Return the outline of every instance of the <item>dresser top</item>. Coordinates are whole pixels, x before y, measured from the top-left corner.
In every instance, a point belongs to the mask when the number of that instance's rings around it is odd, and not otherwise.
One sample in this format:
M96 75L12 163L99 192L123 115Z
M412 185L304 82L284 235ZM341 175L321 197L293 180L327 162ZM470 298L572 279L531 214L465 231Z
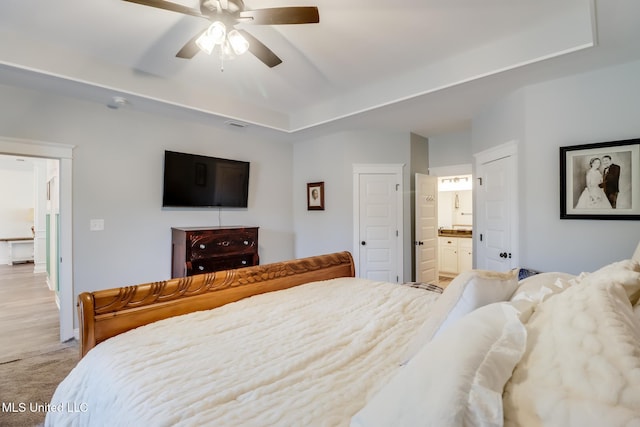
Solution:
M208 226L210 227L204 226L199 227L172 227L172 230L187 231L198 231L217 230L240 229L248 229L259 228L255 226Z

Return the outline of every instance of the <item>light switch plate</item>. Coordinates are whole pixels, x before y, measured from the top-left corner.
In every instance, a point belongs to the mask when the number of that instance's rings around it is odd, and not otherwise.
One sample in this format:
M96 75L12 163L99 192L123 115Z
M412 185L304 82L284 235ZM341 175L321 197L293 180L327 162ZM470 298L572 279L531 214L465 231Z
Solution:
M104 230L104 219L91 219L90 222L90 231L100 231Z

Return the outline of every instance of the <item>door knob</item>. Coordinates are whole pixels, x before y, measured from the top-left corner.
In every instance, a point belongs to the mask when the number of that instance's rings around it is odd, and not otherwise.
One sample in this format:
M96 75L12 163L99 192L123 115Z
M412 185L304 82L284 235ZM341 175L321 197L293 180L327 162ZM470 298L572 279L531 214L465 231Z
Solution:
M361 245L364 246L366 245L366 241L361 241Z
M498 255L502 258L507 258L508 254L505 252L503 252Z

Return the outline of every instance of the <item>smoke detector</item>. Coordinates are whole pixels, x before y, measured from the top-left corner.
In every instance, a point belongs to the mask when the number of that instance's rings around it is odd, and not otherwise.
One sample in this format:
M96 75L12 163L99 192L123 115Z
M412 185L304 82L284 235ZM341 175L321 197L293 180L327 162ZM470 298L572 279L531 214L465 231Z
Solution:
M128 106L129 105L129 101L125 98L120 96L114 96L111 101L107 104L107 107L111 109L117 109Z

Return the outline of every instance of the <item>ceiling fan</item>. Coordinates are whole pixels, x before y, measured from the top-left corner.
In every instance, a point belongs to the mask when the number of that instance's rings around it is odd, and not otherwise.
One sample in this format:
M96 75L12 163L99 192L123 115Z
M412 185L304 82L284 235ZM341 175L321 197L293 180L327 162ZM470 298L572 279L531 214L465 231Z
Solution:
M273 67L283 62L274 52L244 29L235 29L236 24L267 25L306 24L319 22L319 16L317 7L286 7L251 10L246 9L243 0L200 0L200 6L199 10L164 0L123 0L130 2L206 19L212 22L210 26L197 34L184 45L175 56L181 58L190 59L202 50L210 54L216 44L220 46L221 51L233 49L237 55L248 51L269 67ZM227 32L227 27L233 29Z

